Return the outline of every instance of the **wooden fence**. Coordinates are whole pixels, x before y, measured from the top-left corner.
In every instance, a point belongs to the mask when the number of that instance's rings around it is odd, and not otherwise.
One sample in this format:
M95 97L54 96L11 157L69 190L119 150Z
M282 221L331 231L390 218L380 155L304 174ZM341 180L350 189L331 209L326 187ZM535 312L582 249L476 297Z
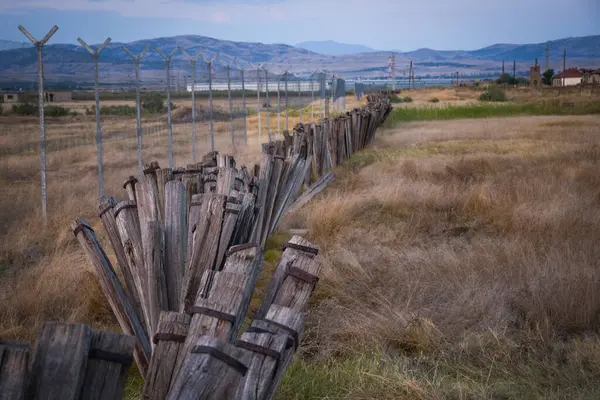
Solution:
M155 162L146 165L141 181L131 176L123 184L128 199L120 202L109 196L100 200L98 211L114 253L119 272L113 266L90 225L80 218L73 221L72 230L95 270L98 280L125 335L95 331L80 324L45 323L32 358L30 344L0 342L0 399L44 398L69 399L84 398L121 399L129 365L134 359L145 381L142 399L271 399L304 335L303 312L318 280L321 268L318 246L295 234L285 247L256 314L250 317L247 312L263 262L263 250L267 237L276 230L284 212L300 207L333 180L332 169L371 142L377 128L389 115L391 107L385 96L369 96L367 106L337 117L306 125L300 124L282 140L263 145L260 163L252 168L237 168L233 156L208 153L199 164L175 169L163 169Z

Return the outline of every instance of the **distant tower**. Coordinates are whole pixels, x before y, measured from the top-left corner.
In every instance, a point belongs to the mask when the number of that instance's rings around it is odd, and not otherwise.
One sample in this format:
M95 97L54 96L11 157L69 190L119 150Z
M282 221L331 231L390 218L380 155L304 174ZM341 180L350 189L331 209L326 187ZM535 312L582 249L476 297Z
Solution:
M529 85L538 89L541 83L541 73L537 58L535 60L535 65L531 67L530 68L530 78Z
M517 78L516 77L516 60L513 60L513 79Z
M505 63L503 59L502 64L502 72L501 76L503 76L505 73Z
M550 43L548 42L546 46L545 61L545 70L546 72L549 68L549 55Z
M566 71L566 48L564 49L563 58L563 72Z

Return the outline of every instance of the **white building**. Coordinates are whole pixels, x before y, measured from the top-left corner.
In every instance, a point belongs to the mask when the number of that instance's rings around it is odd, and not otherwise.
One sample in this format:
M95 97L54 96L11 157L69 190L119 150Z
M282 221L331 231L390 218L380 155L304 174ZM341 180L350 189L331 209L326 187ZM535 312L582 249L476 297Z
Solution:
M556 75L552 79L552 86L575 86L583 83L583 74L579 70L575 69L569 69Z

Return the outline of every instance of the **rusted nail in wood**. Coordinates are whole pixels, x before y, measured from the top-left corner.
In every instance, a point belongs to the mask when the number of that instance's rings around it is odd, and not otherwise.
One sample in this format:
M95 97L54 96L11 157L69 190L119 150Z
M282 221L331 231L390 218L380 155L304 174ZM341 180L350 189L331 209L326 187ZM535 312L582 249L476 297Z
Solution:
M123 354L111 352L93 348L91 348L89 352L89 358L99 359L100 360L113 362L128 366L133 362L133 358L131 356Z
M157 345L159 341L167 341L171 342L184 343L186 339L187 335L182 335L170 333L156 333L153 338L153 343Z
M136 177L134 176L129 176L127 180L124 182L123 187L125 189L126 189L127 185L131 184L135 185L138 181Z
M90 231L94 232L94 231L85 221L81 220L79 220L79 224L73 229L73 232L74 236L75 236L85 228L89 229Z
M195 306L190 309L190 314L200 314L212 317L233 323L235 323L236 317L235 315L230 314L216 310L205 307Z
M241 340L238 340L233 344L237 347L256 353L271 357L279 361L282 357L281 353L272 349L252 343Z
M226 252L226 256L229 256L237 252L248 249L253 248L258 248L260 247L258 243L246 243L244 244L236 245L229 248L230 249Z
M286 274L287 276L291 276L309 284L315 284L319 281L319 277L309 273L303 270L293 266L290 266L287 270Z
M121 211L128 208L137 208L137 204L135 202L131 201L125 201L118 203L114 213L115 219Z
M288 333L293 340L293 344L296 351L299 346L299 333L295 330L294 329L287 326L274 321L267 319L262 320Z
M288 243L283 246L282 250L284 251L288 248L294 249L300 251L307 253L312 254L315 256L318 255L319 250L312 247L310 247L288 242Z
M234 358L214 347L199 345L201 346L194 346L191 351L191 353L198 354L207 354L223 362L237 371L244 377L248 369L248 367Z

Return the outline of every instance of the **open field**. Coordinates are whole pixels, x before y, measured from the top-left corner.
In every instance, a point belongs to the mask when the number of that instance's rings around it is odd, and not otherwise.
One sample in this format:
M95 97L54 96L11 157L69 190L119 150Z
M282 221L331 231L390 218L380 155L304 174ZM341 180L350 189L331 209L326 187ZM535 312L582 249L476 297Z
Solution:
M280 390L281 398L410 399L534 399L587 399L600 397L598 385L600 360L599 312L600 274L597 263L600 256L600 116L564 117L528 117L410 123L380 133L373 147L357 155L339 171L336 181L321 197L287 219L287 227L310 229L310 238L322 246L325 266L309 315L311 328L302 359L297 361Z
M336 181L315 201L285 220L285 228L309 228L310 238L321 245L325 268L308 314L309 330L302 352L281 386L280 399L454 398L458 399L593 398L600 396L600 338L598 330L600 303L600 272L596 265L600 255L600 115L572 115L409 122L380 131L373 147L357 154L337 172ZM95 146L89 145L48 153L49 222L45 227L40 218L38 151L5 155L0 158L0 286L0 338L34 340L44 320L75 321L106 330L119 329L89 266L69 228L70 219L80 215L99 228L96 212L97 184ZM123 197L122 181L137 170L135 119L106 117L103 121L104 132L127 132L127 138L105 142L105 193ZM35 118L0 117L0 149L37 141L40 133ZM94 135L94 118L84 116L48 121L48 139ZM257 137L257 116L249 118L249 143L234 150L239 165L255 163L266 135ZM161 165L168 165L166 130L145 137L144 162L157 159ZM174 153L177 166L191 162L190 129L183 124L174 128ZM267 242L265 274L272 267L287 236L283 232ZM216 149L232 153L227 122L216 123ZM198 126L198 156L210 150L206 124ZM453 101L478 103L475 99L454 100L462 91L437 92L443 106ZM128 395L139 393L139 379L131 379ZM425 103L432 93L415 91L414 98ZM291 113L290 128L300 119L296 113ZM271 119L272 129L276 129L276 118Z

